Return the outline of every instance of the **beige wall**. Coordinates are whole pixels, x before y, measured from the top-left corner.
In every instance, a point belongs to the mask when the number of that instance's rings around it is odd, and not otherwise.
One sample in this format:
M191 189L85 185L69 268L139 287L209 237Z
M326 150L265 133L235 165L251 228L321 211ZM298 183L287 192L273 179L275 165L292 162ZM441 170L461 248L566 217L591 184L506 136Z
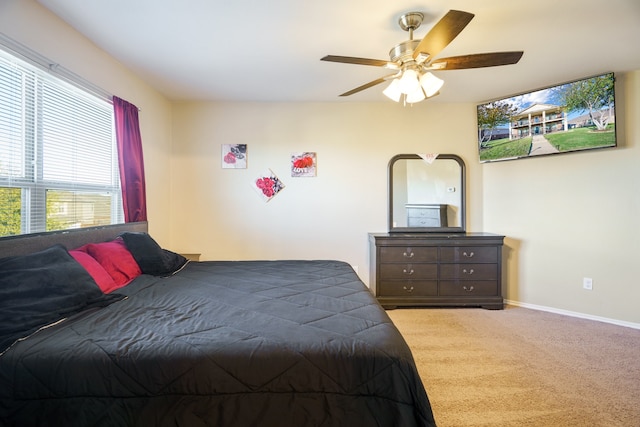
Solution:
M45 57L57 63L106 91L127 100L140 108L141 135L143 140L148 199L147 204L151 232L158 241L165 245L170 245L169 237L170 221L170 198L167 190L170 186L171 124L171 104L165 98L139 78L47 10L34 1L28 0L1 0L0 5L0 32Z
M396 153L434 152L459 154L467 162L468 230L486 231L506 234L506 298L528 304L640 324L640 287L634 273L640 251L640 196L640 124L640 71L618 75L618 130L622 136L621 148L481 165L476 160L475 105L426 102L409 109L392 103L269 104L265 103L183 103L174 105L121 65L35 2L22 0L0 1L0 31L78 74L94 84L137 105L142 110L140 115L146 167L150 232L162 245L178 251L202 253L203 259L235 259L338 258L357 266L364 281L368 282L367 232L387 230L386 163ZM271 168L287 185L271 202L263 203L250 187L251 180L266 168ZM318 176L314 178L290 178L289 155L297 150L318 152ZM223 143L245 143L249 145L249 167L244 170L221 169L220 151ZM582 277L593 277L593 291L582 290Z
M640 324L640 281L636 272L640 261L640 164L640 71L616 76L618 148L592 151L482 165L483 182L484 228L506 235L509 249L506 297L511 300ZM587 291L582 288L583 277L593 278L593 291Z
M225 259L328 258L344 260L357 267L361 277L368 282L368 232L383 232L387 230L387 163L393 155L401 153L457 153L468 163L469 200L478 208L470 209L468 221L470 229L481 230L481 177L475 142L475 107L467 104L443 105L425 103L407 108L393 103L320 103L298 104L240 103L183 103L174 106L174 140L172 193L174 226L172 230L172 243L182 251L201 253L203 259ZM252 180L268 167L285 183L286 188L268 203L263 202L251 187ZM318 167L316 178L292 178L290 172L290 154L299 151L317 152ZM235 144L248 143L248 169L221 169L221 144Z
M397 153L446 152L461 154L468 167L468 230L506 234L505 263L505 297L510 301L636 325L640 324L640 289L635 284L633 266L640 248L640 232L635 220L639 216L640 154L637 125L640 72L618 74L618 128L621 144L619 148L479 165L475 137L475 105L424 103L407 109L395 104L280 104L186 103L174 105L174 123L172 243L185 252L200 252L204 259L337 258L358 266L360 276L368 283L367 232L386 230L386 171L388 159ZM262 202L249 187L251 180L265 168L270 168L287 184L285 190L268 203ZM289 154L296 151L318 152L318 178L290 178ZM221 169L220 151L222 143L246 143L249 147L249 167L245 170ZM593 278L593 291L582 289L583 276ZM398 129L410 129L403 136Z

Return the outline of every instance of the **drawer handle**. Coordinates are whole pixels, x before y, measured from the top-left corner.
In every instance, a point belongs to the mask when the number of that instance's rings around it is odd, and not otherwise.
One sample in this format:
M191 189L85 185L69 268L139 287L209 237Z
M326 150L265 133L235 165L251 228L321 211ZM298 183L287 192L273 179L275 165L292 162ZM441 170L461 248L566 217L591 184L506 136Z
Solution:
M467 253L466 250L464 253L463 251L463 256L468 258L472 258L475 255L474 252Z
M403 273L408 275L412 275L414 273L414 269L410 269L408 272L407 269L403 269Z
M408 288L405 286L403 286L403 289L409 293L413 293L411 292L415 289L414 288L412 285L410 288Z
M473 292L474 290L474 286L470 286L468 289L467 286L463 286L463 289L468 292Z
M466 270L468 269L464 269L462 270L463 274L472 275L474 273L474 269Z
M412 252L409 253L405 252L404 251L403 256L407 258L412 258L414 257L414 253Z

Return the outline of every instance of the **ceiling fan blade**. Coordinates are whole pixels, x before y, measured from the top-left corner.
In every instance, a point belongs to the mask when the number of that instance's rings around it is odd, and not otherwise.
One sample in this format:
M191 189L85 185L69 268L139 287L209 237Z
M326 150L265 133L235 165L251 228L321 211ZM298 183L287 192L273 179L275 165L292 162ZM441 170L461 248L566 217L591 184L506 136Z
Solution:
M429 54L429 58L433 58L445 48L466 26L473 18L474 14L462 11L454 10L450 10L427 34L419 43L413 53L413 58L416 59L420 53L424 53Z
M437 70L449 70L475 68L490 67L494 66L509 65L517 63L523 55L523 51L510 51L508 52L500 52L473 54L438 59L432 62L428 67Z
M364 58L341 56L332 55L328 55L320 59L324 61L344 63L362 65L378 66L383 67L393 63L388 62L390 61Z
M361 91L372 87L385 82L386 81L391 77L396 76L396 74L391 74L393 75L383 77L372 81L356 88L339 95L340 97L348 96L352 95Z

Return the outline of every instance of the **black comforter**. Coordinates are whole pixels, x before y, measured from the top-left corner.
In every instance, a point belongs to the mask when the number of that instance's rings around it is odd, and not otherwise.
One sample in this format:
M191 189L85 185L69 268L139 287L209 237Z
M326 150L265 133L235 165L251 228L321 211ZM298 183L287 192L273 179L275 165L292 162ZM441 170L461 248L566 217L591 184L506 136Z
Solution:
M5 425L122 426L427 426L435 425L427 397L406 342L348 264L334 261L245 261L190 263L176 275L166 279L143 275L118 292L128 297L103 308L93 308L19 342L0 357L0 419Z

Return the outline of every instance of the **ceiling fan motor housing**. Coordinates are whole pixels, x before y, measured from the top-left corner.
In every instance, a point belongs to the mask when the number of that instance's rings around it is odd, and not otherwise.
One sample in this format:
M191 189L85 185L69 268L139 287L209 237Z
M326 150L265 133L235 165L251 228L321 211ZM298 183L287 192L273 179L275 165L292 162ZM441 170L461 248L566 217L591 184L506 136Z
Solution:
M413 55L414 49L419 45L419 40L408 40L403 42L402 42L392 48L389 52L391 62L402 63L406 63L410 61L414 61Z

